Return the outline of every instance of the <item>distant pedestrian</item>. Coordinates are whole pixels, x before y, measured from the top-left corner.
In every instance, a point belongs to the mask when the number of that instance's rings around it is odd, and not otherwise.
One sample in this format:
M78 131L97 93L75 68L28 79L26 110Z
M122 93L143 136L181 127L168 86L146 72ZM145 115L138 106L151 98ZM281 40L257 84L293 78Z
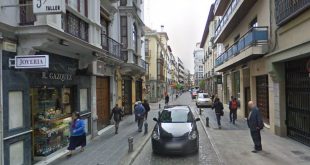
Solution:
M230 114L229 112L230 122L233 122L231 123L235 124L235 120L237 119L237 114L238 104L237 99L232 96L231 97L231 101L229 102L229 106Z
M141 132L142 132L142 128L145 116L145 112L146 112L143 106L142 105L141 101L139 101L137 106L135 108L135 114L137 118L138 124L138 131Z
M72 115L72 122L70 126L70 133L69 144L68 148L69 152L68 156L70 156L72 155L72 151L76 149L77 147L81 146L81 152L84 151L84 147L86 146L86 140L85 125L84 121L80 118L80 114L77 112L73 112Z
M248 126L250 129L251 136L254 143L254 150L251 152L255 153L262 150L261 137L260 131L263 129L264 125L261 114L258 108L254 105L253 101L249 101L248 104L248 108L250 109L250 113L248 117L247 122Z
M114 108L113 107L111 115L110 117L110 121L114 115L115 127L115 134L118 134L118 130L120 121L121 121L121 117L123 116L123 112L121 108L117 106L119 105L117 103Z
M145 113L145 118L147 121L148 113L150 111L150 107L148 101L145 99L143 104L142 104L146 112Z
M218 128L221 129L221 116L225 115L224 114L224 110L223 112L224 109L223 104L220 100L219 98L215 98L215 101L213 105L212 109L215 109L215 112L218 125Z
M170 95L166 94L165 99L165 105L168 105L169 103L169 96Z

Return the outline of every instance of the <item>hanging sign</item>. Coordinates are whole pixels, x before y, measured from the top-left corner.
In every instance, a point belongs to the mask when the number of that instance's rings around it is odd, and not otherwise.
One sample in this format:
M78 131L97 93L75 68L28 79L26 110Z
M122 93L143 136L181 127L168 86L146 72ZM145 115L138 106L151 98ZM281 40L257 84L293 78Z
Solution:
M18 55L20 56L15 56L15 68L18 69L22 69L39 68L49 68L49 56L47 55Z
M66 7L65 0L33 0L33 13L36 14L58 14L65 13L66 9Z

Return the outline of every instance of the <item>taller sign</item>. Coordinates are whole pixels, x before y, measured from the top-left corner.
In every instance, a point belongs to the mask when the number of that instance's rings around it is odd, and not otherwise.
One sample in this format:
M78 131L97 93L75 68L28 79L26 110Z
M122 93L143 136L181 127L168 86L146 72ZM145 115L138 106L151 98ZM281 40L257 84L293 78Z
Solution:
M66 7L65 0L33 0L33 13L36 14L56 14L65 13L66 9Z

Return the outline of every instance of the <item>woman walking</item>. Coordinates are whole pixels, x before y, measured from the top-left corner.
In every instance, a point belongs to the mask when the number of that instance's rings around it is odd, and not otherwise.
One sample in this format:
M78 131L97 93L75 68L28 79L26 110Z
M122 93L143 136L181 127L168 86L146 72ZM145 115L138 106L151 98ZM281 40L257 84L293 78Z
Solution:
M84 121L80 118L80 114L77 112L73 112L72 115L72 123L70 126L70 131L71 135L70 136L70 140L68 150L70 151L68 155L69 156L73 155L72 154L72 150L73 152L77 147L81 146L81 152L84 151L84 147L86 146L86 140L85 125Z
M221 129L221 124L220 119L221 121L221 116L225 115L224 114L223 108L224 109L222 102L221 103L219 98L216 98L213 106L212 109L215 109L215 112L218 125L219 129Z
M118 130L120 121L121 121L121 117L123 116L123 112L121 108L117 106L119 105L117 103L113 109L112 108L112 113L110 117L110 121L114 115L115 127L115 134L118 134Z

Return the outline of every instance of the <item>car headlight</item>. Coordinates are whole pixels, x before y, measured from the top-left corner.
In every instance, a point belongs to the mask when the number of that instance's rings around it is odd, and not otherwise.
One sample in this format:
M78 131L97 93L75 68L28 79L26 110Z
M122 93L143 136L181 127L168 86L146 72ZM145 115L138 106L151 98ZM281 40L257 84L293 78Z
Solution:
M191 131L188 136L189 140L195 140L196 139L198 135L197 131L193 130L195 131Z
M153 131L152 136L153 139L155 140L159 140L160 138L159 133L157 131Z

